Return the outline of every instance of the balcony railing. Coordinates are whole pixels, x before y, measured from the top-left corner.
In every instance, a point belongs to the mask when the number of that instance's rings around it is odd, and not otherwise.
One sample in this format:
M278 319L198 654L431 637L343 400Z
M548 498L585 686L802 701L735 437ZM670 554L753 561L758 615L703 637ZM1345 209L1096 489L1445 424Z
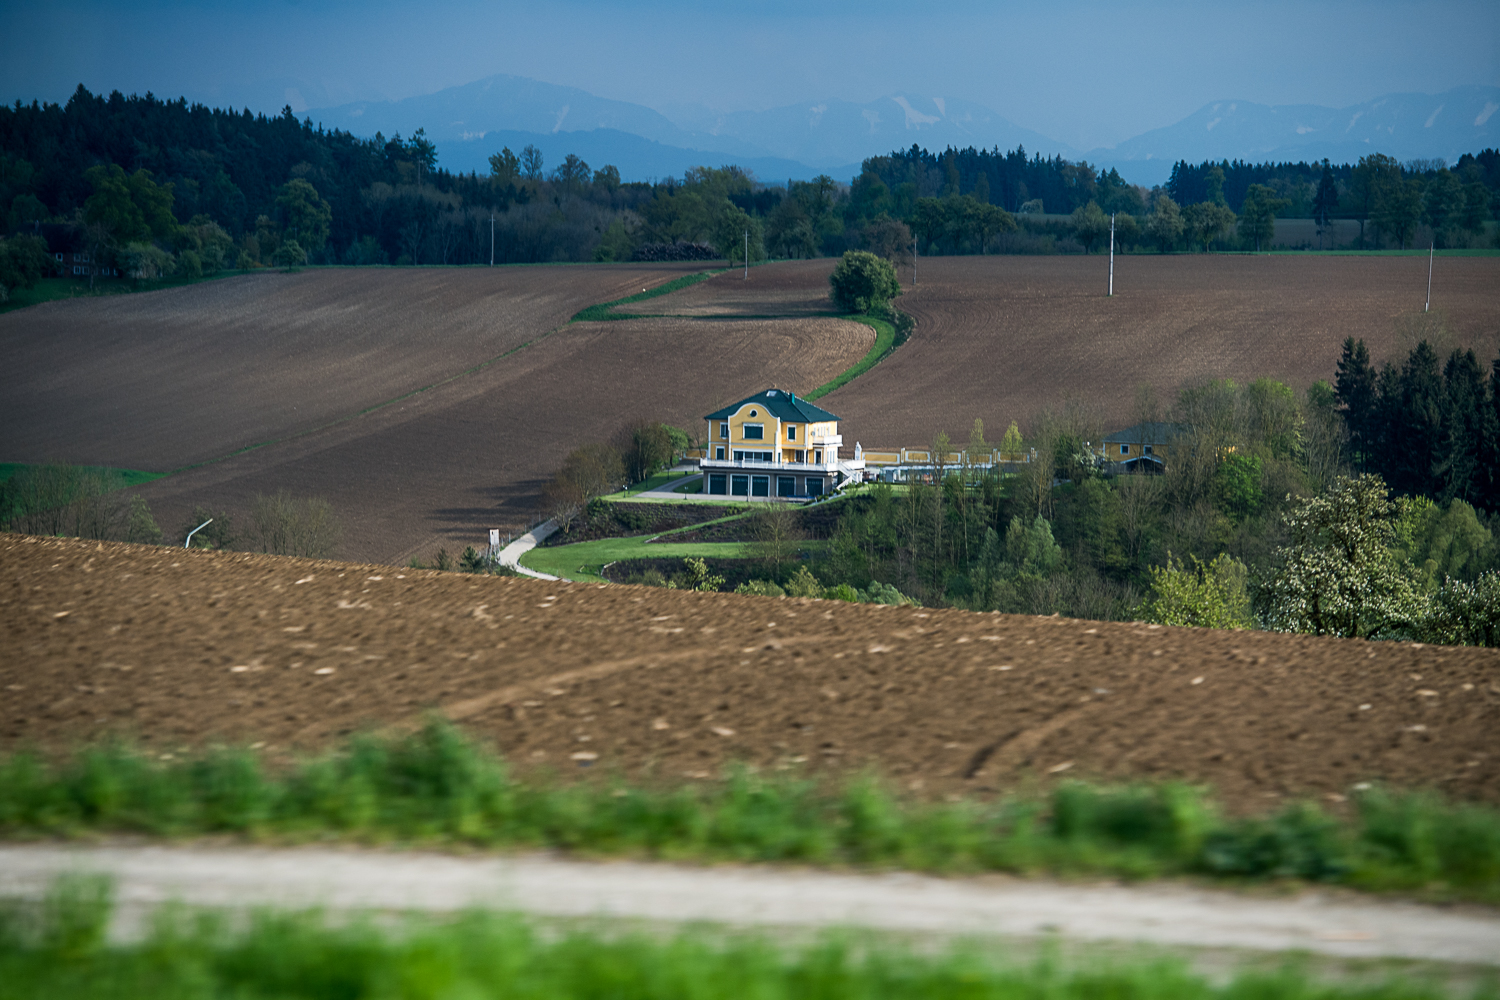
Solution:
M746 469L754 471L829 472L837 469L841 463L836 461L818 463L808 462L791 462L777 461L773 462L705 458L700 460L700 468L729 469Z

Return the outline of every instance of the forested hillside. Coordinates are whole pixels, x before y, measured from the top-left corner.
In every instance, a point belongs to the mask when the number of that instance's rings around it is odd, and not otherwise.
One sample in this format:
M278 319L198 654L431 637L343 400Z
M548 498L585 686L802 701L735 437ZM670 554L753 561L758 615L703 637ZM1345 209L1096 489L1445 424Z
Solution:
M865 248L892 258L908 253L1087 252L1107 242L1109 214L1116 214L1117 245L1147 249L1270 248L1277 218L1357 219L1360 246L1405 246L1424 233L1443 246L1484 246L1500 176L1500 152L1488 149L1448 167L1438 161L1401 164L1375 152L1353 165L1178 163L1166 187L1147 190L1083 162L972 148L934 153L918 146L869 159L849 186L829 177L769 187L738 168L694 169L680 179L625 183L612 165L592 166L573 156L549 165L533 147L494 154L488 175L449 173L426 133L361 138L298 119L288 107L275 117L143 96L95 95L80 86L67 103L0 106L0 214L10 238L0 249L0 287L35 281L36 246L16 238L61 223L99 269L114 267L137 279L275 264L458 264L713 256L798 258Z

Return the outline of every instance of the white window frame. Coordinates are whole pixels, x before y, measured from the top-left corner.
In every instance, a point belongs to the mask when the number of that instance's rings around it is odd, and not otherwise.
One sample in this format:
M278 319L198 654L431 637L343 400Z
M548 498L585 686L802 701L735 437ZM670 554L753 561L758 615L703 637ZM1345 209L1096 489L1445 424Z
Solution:
M796 425L788 425L786 429L787 431L787 441L797 441L796 432Z
M765 440L764 433L765 427L764 423L758 423L742 422L741 427L741 439L748 441L752 440L761 441ZM759 433L754 436L748 435L747 430L754 427Z

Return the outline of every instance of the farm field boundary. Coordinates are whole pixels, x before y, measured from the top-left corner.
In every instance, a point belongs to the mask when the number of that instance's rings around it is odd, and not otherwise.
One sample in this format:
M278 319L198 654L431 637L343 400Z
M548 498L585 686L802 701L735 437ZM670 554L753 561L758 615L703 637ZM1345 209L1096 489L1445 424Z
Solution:
M114 488L121 489L139 485L157 480L170 474L133 469L122 469L103 466L85 466L82 471L101 474L114 484ZM0 463L0 484L23 470L45 467L41 465L29 463Z
M49 302L129 295L199 284L233 276L244 272L226 268L215 274L191 279L170 277L142 286L124 279L105 279L92 292L79 278L65 277L43 277L33 289L18 288L10 291L8 299L0 304L0 314L27 308Z

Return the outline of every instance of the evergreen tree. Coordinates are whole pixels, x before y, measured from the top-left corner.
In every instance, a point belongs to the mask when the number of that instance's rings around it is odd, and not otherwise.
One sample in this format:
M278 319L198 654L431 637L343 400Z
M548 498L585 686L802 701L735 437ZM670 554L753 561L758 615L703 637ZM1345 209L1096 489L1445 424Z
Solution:
M1327 229L1330 223L1333 211L1338 205L1337 185L1329 162L1326 158L1323 162L1323 170L1313 202L1313 218L1318 228L1319 236L1319 249L1322 249L1322 232Z
M1428 342L1423 339L1411 353L1400 371L1398 395L1392 407L1388 405L1388 414L1391 419L1388 461L1392 487L1399 493L1410 495L1431 495L1437 493L1433 467L1434 456L1439 454L1442 440L1444 389L1437 356Z
M1368 350L1363 340L1356 341L1350 336L1344 343L1342 355L1338 364L1335 391L1349 436L1351 449L1362 471L1368 471L1378 435L1377 419L1378 401L1376 386L1376 373L1371 364Z
M1456 498L1469 503L1483 503L1489 476L1480 469L1488 438L1493 432L1490 426L1493 416L1483 370L1472 350L1462 352L1454 350L1445 365L1443 378L1444 390L1440 446L1433 464L1434 476L1441 491L1436 496L1445 502Z

